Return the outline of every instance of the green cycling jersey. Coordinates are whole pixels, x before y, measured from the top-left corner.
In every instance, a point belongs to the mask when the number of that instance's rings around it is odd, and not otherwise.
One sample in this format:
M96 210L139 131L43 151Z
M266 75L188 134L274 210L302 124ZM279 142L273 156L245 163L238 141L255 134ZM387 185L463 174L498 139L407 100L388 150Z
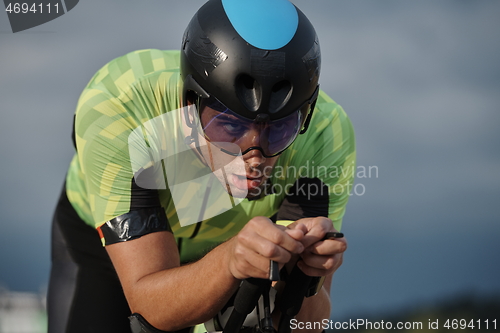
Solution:
M332 220L336 229L340 229L353 181L355 166L355 144L353 128L349 119L341 107L321 90L308 131L299 136L291 146L280 155L269 179L271 185L257 200L231 199L229 207L210 213L210 207L217 206L216 201L226 196L216 189L208 203L201 204L194 194L176 200L171 181L152 188L158 197L150 198L148 192L137 189L147 187L136 182L138 172L146 169L148 161L163 163L167 160L177 160L173 167L200 176L195 186L202 187L207 185L203 179L205 165L192 153L178 149L187 135L183 129L180 96L179 51L139 50L113 60L97 72L85 88L78 102L75 119L75 135L77 151L70 165L66 180L67 197L82 220L99 230L109 221L132 210L157 204L165 214L169 227L176 237L182 241L181 261L194 260L213 246L235 235L252 217L261 216L270 217L277 213L287 197L295 194L313 201L320 197L327 198L324 204L327 216ZM197 221L183 222L183 218L194 211L193 205L205 208L209 213ZM314 188L296 183L302 177L320 180L324 187ZM145 132L152 129L167 134L167 140L152 140ZM103 245L113 243L101 231ZM130 138L138 135L143 140L135 141ZM164 152L169 147L177 151ZM188 193L200 193L196 189Z

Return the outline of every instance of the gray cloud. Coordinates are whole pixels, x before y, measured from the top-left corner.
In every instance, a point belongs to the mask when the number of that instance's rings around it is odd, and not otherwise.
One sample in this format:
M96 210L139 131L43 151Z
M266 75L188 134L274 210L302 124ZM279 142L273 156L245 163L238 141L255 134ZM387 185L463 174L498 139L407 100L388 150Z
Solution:
M334 283L337 292L336 315L347 315L361 309L373 310L432 299L468 288L483 291L500 290L500 271L487 262L498 262L500 250L497 244L500 190L499 122L500 46L498 42L500 3L493 1L366 1L296 0L297 4L314 22L320 38L323 55L321 87L346 109L356 128L359 166L378 166L378 177L357 179L366 189L364 196L352 196L343 225L350 245L345 262ZM81 2L72 11L58 19L23 33L11 34L4 18L0 15L0 143L0 204L2 232L0 236L0 277L10 288L35 290L48 281L49 220L72 153L70 138L72 117L79 94L94 72L111 59L137 48L177 49L187 21L204 1L91 1Z

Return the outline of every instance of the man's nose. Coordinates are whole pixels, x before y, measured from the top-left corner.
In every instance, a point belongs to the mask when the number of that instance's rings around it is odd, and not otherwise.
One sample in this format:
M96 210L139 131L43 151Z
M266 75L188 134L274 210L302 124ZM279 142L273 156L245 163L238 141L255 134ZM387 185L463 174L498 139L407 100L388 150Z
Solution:
M261 130L258 126L253 125L248 129L247 133L245 133L244 137L241 143L242 145L246 146L246 148L241 147L243 151L247 148L251 147L260 146L260 142Z
M266 161L266 158L262 155L261 151L257 149L253 149L243 155L244 160L250 167L254 168L258 167Z

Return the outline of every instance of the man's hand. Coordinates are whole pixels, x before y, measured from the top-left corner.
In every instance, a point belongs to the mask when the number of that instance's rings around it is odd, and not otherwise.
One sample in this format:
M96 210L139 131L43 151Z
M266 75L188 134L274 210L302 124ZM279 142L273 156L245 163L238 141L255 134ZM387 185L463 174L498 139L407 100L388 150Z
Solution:
M306 234L300 240L304 247L304 251L299 255L302 259L296 263L304 273L310 276L327 276L334 273L342 263L343 259L343 253L347 248L347 242L345 238L322 240L326 233L336 231L330 219L323 217L318 217L314 218L304 218L296 221L287 227L293 230L300 230Z
M302 226L290 229L274 224L271 220L265 217L260 216L251 219L239 233L228 242L231 242L231 251L229 263L229 268L234 277L238 279L243 279L251 277L268 279L269 275L270 260L273 260L282 265L286 264L291 258L293 254L299 254L303 252L309 241L303 244L303 239L307 229Z

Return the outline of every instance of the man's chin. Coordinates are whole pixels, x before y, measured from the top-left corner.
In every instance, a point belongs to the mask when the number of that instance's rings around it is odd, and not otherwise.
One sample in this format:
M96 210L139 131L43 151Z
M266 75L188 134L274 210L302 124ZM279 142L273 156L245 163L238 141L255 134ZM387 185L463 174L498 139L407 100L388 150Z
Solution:
M263 191L264 190L260 187L257 188L247 192L246 198L249 199L259 199L257 198L261 197Z
M227 189L228 194L234 198L243 199L248 197L248 191L244 190L237 189L233 188L233 189L228 186Z
M241 189L234 186L230 186L226 183L226 190L228 194L235 198L242 199L246 198L249 199L255 199L260 197L263 191L261 187L254 188L250 189Z

